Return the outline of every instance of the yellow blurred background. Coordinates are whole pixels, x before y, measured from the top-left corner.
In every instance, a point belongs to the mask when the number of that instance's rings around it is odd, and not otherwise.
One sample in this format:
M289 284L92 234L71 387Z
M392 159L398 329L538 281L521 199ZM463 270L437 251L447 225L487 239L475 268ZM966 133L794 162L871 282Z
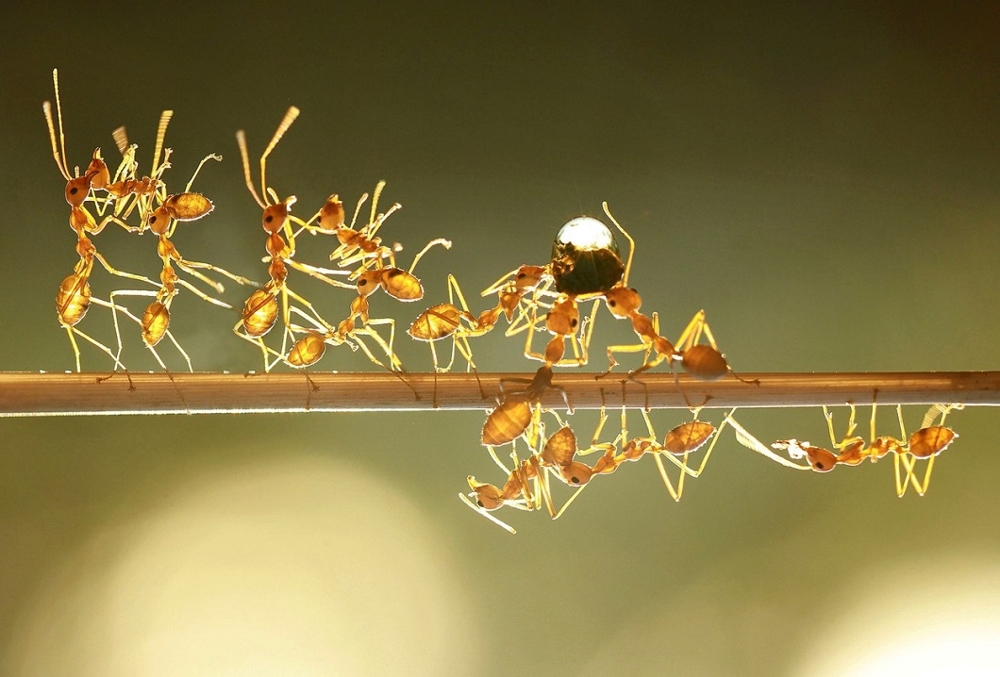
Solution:
M268 180L305 215L336 191L348 205L386 178L385 204L401 202L382 234L404 244L403 262L434 236L453 239L452 250L432 250L419 265L429 304L446 300L445 274L455 273L476 312L487 305L476 293L520 263L543 263L558 226L607 202L638 243L631 281L671 337L702 307L734 369L744 371L997 370L1000 197L1000 14L939 3L858 3L824 11L729 2L709 8L619 3L560 10L523 3L462 7L433 3L319 9L307 3L218 3L195 8L24 4L8 11L0 29L0 171L4 226L0 231L0 370L57 371L73 368L71 349L55 318L53 294L77 258L41 111L59 67L69 163L85 165L95 145L115 157L110 130L124 123L147 167L160 111L171 107L172 182L184 182L207 152L225 156L202 171L195 185L217 204L212 216L180 227L174 240L184 254L260 280L266 275L258 209L244 187L233 134L242 127L256 157L289 104L303 113L269 160ZM995 674L1000 668L1000 467L996 410L972 408L948 417L961 437L939 458L928 495L895 497L890 462L816 475L789 471L743 449L727 432L706 471L675 505L650 462L631 464L590 487L557 523L540 514L505 514L519 532L512 537L458 502L467 475L502 481L479 441L483 412L13 419L0 421L0 675L732 675ZM239 316L182 293L174 305L174 331L199 370L259 370L260 353L230 331ZM739 420L761 438L827 439L821 411L741 411ZM95 241L114 264L151 275L158 272L152 241L109 230ZM533 370L520 342L497 334L472 345L483 370ZM630 329L601 315L590 370L603 369L603 344L631 341ZM399 354L411 372L431 369L429 350L398 332ZM402 305L382 296L372 306L404 328L425 305ZM157 369L136 336L127 336L124 362L134 369ZM370 369L363 356L331 349L322 369ZM303 283L304 294L329 308L345 308L350 296ZM95 307L80 327L111 341L110 317ZM330 243L304 237L302 259L322 265ZM653 412L660 432L689 417L686 412ZM84 347L84 369L106 370L107 357ZM569 419L582 438L595 426L593 411ZM247 292L230 284L224 298L237 307ZM94 273L97 296L117 282ZM162 349L168 367L182 369L177 353ZM924 410L905 411L914 429Z

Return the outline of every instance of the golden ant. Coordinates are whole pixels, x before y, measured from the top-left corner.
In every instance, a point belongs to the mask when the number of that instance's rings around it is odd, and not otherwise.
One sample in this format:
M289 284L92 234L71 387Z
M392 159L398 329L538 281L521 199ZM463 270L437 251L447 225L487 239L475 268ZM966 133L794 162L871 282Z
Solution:
M462 354L467 364L467 369L475 373L478 383L478 373L472 358L472 353L469 338L481 336L491 331L494 327L504 309L501 301L497 306L483 311L477 316L472 315L457 281L450 273L447 278L449 302L432 306L419 315L411 324L407 331L410 336L416 340L428 342L431 350L435 376L434 405L437 406L437 373L450 371L454 362L456 350ZM452 337L452 348L450 360L444 367L440 365L434 342L448 337ZM481 382L479 384L481 395L486 398ZM455 305L456 296L461 307Z
M680 501L683 495L685 480L687 476L694 478L700 477L708 463L720 435L736 409L732 410L717 428L713 424L698 419L700 407L693 410L694 419L678 425L667 432L662 443L658 442L656 433L646 410L643 407L640 411L646 425L647 435L629 438L625 443L621 455L621 461L636 461L648 454L652 454L664 486L675 501ZM710 444L696 470L689 465L689 456L703 447L706 443ZM681 471L674 485L663 462L663 456ZM623 436L625 428L625 409L623 405L622 414Z
M391 248L382 245L380 238L375 235L390 215L402 207L397 202L386 212L378 213L378 202L386 182L380 180L375 189L368 223L357 230L353 229L361 209L368 198L367 192L359 199L350 226L345 226L345 211L338 195L331 195L317 213L300 227L299 232L306 230L313 234L336 234L340 243L330 256L342 269L358 263L354 271L337 271L347 275L358 295L350 303L350 314L344 322L354 328L357 318L365 325L384 324L389 326L389 345L392 346L395 333L395 321L389 318L371 319L368 297L380 289L390 296L406 303L422 299L425 291L413 271L426 252L437 244L450 249L452 242L441 237L428 242L414 258L408 270L396 267L395 253L403 249L398 243ZM396 355L390 354L392 370L402 371L402 366Z
M639 312L642 302L637 290L627 287L632 257L631 252L622 279L603 294L608 311L616 318L630 320L634 331L640 340L638 344L608 346L609 370L600 376L605 376L618 364L615 353L645 352L643 365L629 373L630 378L650 369L667 359L672 371L675 363L679 363L686 372L699 379L714 379L733 372L719 349L706 319L704 309L696 313L680 335L675 345L660 334L658 314L654 312L651 318ZM634 241L611 213L608 205L605 201L602 205L607 216L629 241L634 251Z
M834 430L832 413L824 406L824 414L833 451L793 439L776 441L771 447L780 450L786 450L791 458L806 458L814 472L830 472L838 465L857 466L867 459L874 462L891 453L893 457L895 485L897 496L902 497L910 485L922 497L927 490L936 456L946 449L958 435L943 425L947 414L959 405L934 405L927 412L919 429L907 438L902 412L902 405L895 406L900 429L900 437L896 438L888 435L876 436L876 406L873 402L870 423L870 436L867 442L861 437L853 435L856 425L856 407L851 403L848 427L843 438L838 443ZM918 479L916 466L917 460L927 460L923 479Z
M76 340L77 335L94 345L113 358L116 371L119 367L128 372L120 361L121 343L119 334L118 354L114 354L108 347L78 329L77 324L83 319L92 301L99 302L92 296L89 282L96 259L110 274L147 283L156 288L157 284L147 277L115 269L98 251L89 236L98 235L108 223L114 222L133 233L139 229L129 225L113 214L105 217L99 224L85 206L87 200L93 201L92 190L105 189L110 181L110 173L97 148L86 172L81 176L78 169L71 175L68 168L58 81L58 71L53 69L53 78L58 126L58 139L50 102L45 101L43 105L53 156L57 166L66 181L65 197L70 207L70 225L77 237L76 253L80 256L72 274L63 279L56 297L57 315L61 326L66 330L74 353L77 373L81 371L80 352ZM99 303L113 308L112 303L101 301Z
M258 345L263 353L265 371L269 371L279 360L269 361L269 351L262 338L274 326L280 312L282 320L282 343L279 355L285 356L289 339L296 340L290 329L290 299L304 306L321 322L323 321L310 303L290 289L286 281L289 266L335 287L350 288L354 286L327 277L332 272L292 260L295 250L295 234L292 229L292 222L304 227L306 223L290 214L290 209L297 199L293 194L282 201L266 183L266 159L298 116L300 110L292 105L286 112L260 159L261 195L257 192L252 179L245 132L240 130L236 132L237 143L240 151L245 181L251 195L263 211L261 224L268 236L266 244L269 280L264 286L254 291L245 303L241 319L234 327L234 332L242 338Z
M568 409L572 413L565 391L559 386L552 384L553 372L551 365L543 365L529 381L517 377L501 379L501 391L507 383L517 383L526 384L523 389L505 393L503 399L488 415L481 434L481 442L487 446L500 446L511 442L525 434L529 446L537 446L542 408L539 402L542 396L550 389L560 390Z
M297 307L291 306L290 310L311 324L311 328L295 324L288 325L293 334L304 334L293 345L284 360L290 366L297 368L304 368L315 364L324 354L326 345L339 345L346 344L353 350L360 348L374 364L398 375L400 364L391 347L391 335L389 344L372 327L357 327L353 317L345 318L335 328L317 315L309 315ZM371 351L362 339L363 335L369 337L386 353L392 367L386 367Z
M112 305L116 296L151 296L155 299L144 310L140 323L141 335L144 343L164 370L167 368L154 347L167 335L188 364L188 369L193 371L189 356L169 332L171 305L180 285L208 302L228 309L232 306L205 293L178 275L175 267L209 286L218 294L224 290L222 285L199 271L212 270L241 284L255 285L253 281L216 266L183 258L171 239L179 222L195 221L204 217L214 209L213 203L205 196L191 191L191 187L205 163L210 160L221 161L221 156L212 153L202 159L188 182L184 192L168 195L161 177L165 168L169 167L170 149L163 149L163 141L173 112L168 110L160 116L152 165L152 174L156 177L154 190L149 195L150 200L139 207L143 218L143 229L147 229L157 236L157 253L161 260L160 285L158 290L119 290L111 294ZM117 138L120 144L127 144L124 128L119 128ZM128 154L133 158L135 146L129 146ZM144 196L136 194L137 202ZM163 150L163 163L159 161Z
M378 181L375 189L369 221L357 231L354 227L361 208L370 195L364 193L357 203L350 227L345 224L346 214L338 195L334 194L329 197L316 215L308 221L305 228L314 234L319 233L336 235L340 244L329 256L331 261L338 261L342 268L357 262L363 263L370 259L377 259L380 268L383 260L402 248L397 244L391 248L381 244L381 239L374 235L392 213L402 207L397 203L384 214L377 214L378 201L386 182ZM318 224L309 226L314 219Z

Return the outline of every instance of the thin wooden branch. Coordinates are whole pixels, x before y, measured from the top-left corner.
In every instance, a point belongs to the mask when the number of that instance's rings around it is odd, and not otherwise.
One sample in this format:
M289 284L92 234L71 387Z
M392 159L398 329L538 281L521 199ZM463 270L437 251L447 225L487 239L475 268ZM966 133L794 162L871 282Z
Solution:
M532 374L512 373L452 374L413 373L296 373L244 374L222 373L134 374L52 373L0 373L0 417L83 415L371 411L484 410L494 407L502 379L508 392L517 392ZM554 386L541 401L548 406L566 408L560 388L573 408L619 407L623 401L633 407L678 408L701 405L714 408L749 407L795 407L847 404L931 404L1000 405L1000 371L954 372L780 373L741 373L742 381L730 377L708 382L668 373L646 373L634 381L619 373L597 380L595 373L556 372Z

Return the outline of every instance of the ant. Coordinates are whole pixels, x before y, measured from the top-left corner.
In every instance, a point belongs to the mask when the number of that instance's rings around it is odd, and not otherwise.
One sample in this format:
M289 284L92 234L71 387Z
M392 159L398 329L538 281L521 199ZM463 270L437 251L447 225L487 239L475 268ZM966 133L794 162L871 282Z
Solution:
M621 454L617 454L617 444L624 439L624 430L611 442L598 442L607 419L606 408L602 405L597 426L589 446L584 449L578 447L576 435L568 425L563 424L557 432L549 437L539 455L541 465L549 470L562 482L577 489L567 500L556 514L550 516L557 520L575 500L592 479L598 475L614 473L625 459ZM582 461L574 459L577 455L583 456L598 452L604 452L593 465L588 465Z
M477 316L472 316L456 278L450 273L447 278L449 302L437 304L422 312L411 324L406 333L416 340L428 342L430 348L434 365L435 385L435 396L434 405L437 406L436 394L437 390L437 373L450 371L454 362L456 350L462 354L467 364L467 369L475 373L478 381L478 373L472 358L472 351L468 339L484 335L493 329L504 309L502 299L492 308L484 310ZM447 365L442 367L437 356L435 342L448 337L452 337L452 346L451 357ZM481 395L486 398L481 382L479 384ZM461 307L455 305L456 295Z
M387 343L376 330L370 327L357 327L352 316L343 320L335 327L328 323L316 314L311 315L292 305L289 310L313 326L309 327L290 323L289 328L292 334L304 334L293 345L285 356L278 356L288 365L297 368L309 367L319 361L324 354L326 345L341 345L346 344L353 350L360 348L371 361L378 366L397 375L401 366L391 347L391 343ZM391 367L386 367L372 352L360 337L367 336L373 340L389 358Z
M448 239L440 238L431 241L415 256L408 271L396 267L395 254L403 249L398 242L391 248L381 244L381 238L374 236L391 214L403 207L397 202L385 213L378 213L378 202L386 183L383 179L377 183L373 196L369 221L359 229L354 229L361 208L369 197L367 193L362 195L357 204L350 227L345 225L345 211L338 195L331 195L317 213L309 220L301 223L299 231L306 230L313 234L335 234L341 243L330 255L330 261L338 261L338 266L342 268L359 264L355 270L347 273L349 280L355 281L359 296L352 305L352 313L361 317L368 312L366 298L380 288L392 297L405 302L420 300L424 292L420 280L412 273L418 262L431 247L439 244L447 249L453 245Z
M679 502L683 495L686 475L698 479L706 467L721 433L735 409L731 410L729 414L717 428L713 424L698 419L700 408L694 408L692 420L678 425L667 432L662 443L659 443L651 421L645 408L640 410L646 425L647 435L630 438L625 444L622 454L623 460L636 461L648 453L652 454L664 486L673 499ZM709 446L696 470L689 465L689 456L703 447L708 442ZM671 479L663 462L664 456L680 470L676 486ZM625 415L623 406L623 420Z
M322 322L312 305L289 288L286 281L289 266L336 287L349 288L354 287L326 276L332 272L292 260L295 250L295 234L292 229L292 222L304 227L304 222L290 214L290 208L296 201L294 194L281 201L266 181L266 159L299 115L299 109L293 106L287 110L260 159L261 195L257 192L252 179L245 130L237 130L236 137L241 156L245 182L251 195L262 210L262 227L268 235L266 245L268 268L270 280L252 293L245 303L241 319L234 327L234 332L242 338L258 345L262 349L265 371L269 371L279 360L269 361L269 351L262 338L275 325L280 311L283 327L280 355L285 356L289 338L295 340L290 327L290 299L309 309L318 320Z
M156 178L148 195L149 200L139 205L142 218L141 230L149 230L157 236L157 253L161 260L160 285L158 290L119 290L112 293L112 304L115 296L153 296L155 300L146 307L139 323L143 342L164 369L166 368L155 347L167 334L187 363L189 370L193 370L189 356L168 331L171 319L170 308L180 285L206 301L228 309L233 309L229 304L208 295L178 275L175 266L220 293L224 290L222 285L203 274L200 269L213 270L241 284L256 284L250 280L213 265L183 258L171 239L179 222L201 219L215 209L213 203L206 196L190 191L194 181L208 160L222 161L221 155L210 154L202 159L188 182L184 192L168 195L162 177L163 172L169 165L170 148L163 149L163 142L173 111L167 110L162 113L159 122L152 165L152 175ZM123 126L116 130L116 142L127 147L123 154L132 167L125 173L135 175L134 156L136 146L128 145ZM135 205L139 203L147 194L137 189Z
M557 296L549 290L553 282L550 272L550 266L539 266L526 264L506 274L480 294L484 297L497 293L509 325L504 335L509 337L528 329L529 322L540 296ZM525 300L524 295L530 292L534 294L532 300Z
M504 487L478 482L471 474L467 479L472 492L460 497L467 505L511 533L516 533L514 529L489 513L507 505L524 510L539 510L544 502L552 519L558 519L594 475L612 473L617 464L613 463L615 448L614 443L602 444L597 442L606 419L605 411L602 407L601 416L591 446L586 450L577 449L576 437L571 428L556 416L561 428L541 445L544 426L536 420L536 432L528 443L531 451L527 459L518 459L516 449L512 449L513 469L509 470L497 456L492 444L486 446L495 463L508 474ZM578 489L557 512L553 506L547 470L567 484ZM573 458L576 453L589 453L602 450L606 452L593 468Z
M223 293L223 285L203 274L200 270L212 270L242 285L256 285L253 281L212 264L185 259L171 240L178 223L198 220L212 211L215 205L208 198L190 190L195 179L207 160L221 161L221 155L211 154L202 159L182 193L166 196L159 200L160 204L147 214L144 224L157 238L157 253L161 261L160 288L154 292L143 290L120 291L112 294L154 296L155 300L146 307L141 319L141 333L144 343L154 355L159 363L164 366L154 348L168 332L171 319L170 310L174 298L179 292L178 287L184 287L205 301L223 308L232 309L231 305L209 295L178 275L175 267L207 285L216 293ZM193 371L190 358L176 340L171 339L187 363L189 370ZM161 127L160 134L166 130Z
M944 425L945 417L958 405L935 405L927 411L920 429L907 438L902 412L902 404L896 407L897 417L900 427L900 439L886 435L876 436L876 406L873 402L870 423L870 436L868 442L853 433L856 427L856 407L851 403L848 427L842 440L837 442L833 425L833 416L827 407L823 407L833 451L795 440L780 440L771 445L774 449L786 450L792 458L807 458L813 470L820 472L831 472L836 465L857 466L867 459L875 462L888 454L893 454L895 485L897 496L902 497L910 486L922 497L928 489L935 457L947 448L958 435ZM917 460L928 460L922 480L917 478L916 465ZM941 420L935 424L939 415Z
M502 488L491 484L478 482L474 476L470 475L466 478L471 491L468 495L459 493L459 498L469 507L512 534L516 534L516 530L490 513L506 505L522 510L531 511L540 509L544 501L551 515L554 514L545 474L538 464L536 454L522 461L517 460L516 452L511 454L514 464L513 470L508 470L496 455L493 449L489 448L490 453L497 465L507 473L507 479Z
M542 365L530 380L515 377L500 379L501 392L507 383L527 383L523 389L504 394L503 400L488 415L481 434L481 442L487 446L500 446L511 442L525 434L529 445L536 446L539 435L541 412L540 398L549 390L553 389L561 392L569 413L573 413L563 387L552 384L553 370L551 365Z
M606 376L618 364L614 354L628 352L646 352L643 365L629 373L630 379L666 360L672 367L678 362L686 372L697 378L711 380L733 372L719 349L706 319L704 309L696 313L682 332L675 345L660 334L658 314L654 312L651 318L639 312L642 302L641 295L634 289L628 287L634 241L611 213L607 201L603 206L606 215L630 242L631 249L621 280L602 294L609 312L617 319L627 319L631 321L633 330L640 340L638 344L608 346L609 368L601 377ZM707 344L701 342L703 337Z
M383 179L376 184L369 221L358 230L354 229L361 208L370 196L365 192L358 201L350 226L345 225L346 213L338 194L331 195L317 213L303 226L313 234L319 233L336 235L340 243L329 257L331 261L339 260L341 267L345 267L357 262L363 262L367 259L377 259L380 265L384 259L401 250L401 246L397 244L391 248L381 244L381 239L375 235L386 219L402 206L397 203L384 214L377 214L377 203L386 183ZM315 220L317 225L310 225Z
M43 102L43 112L47 125L53 156L57 166L66 181L65 198L70 207L70 225L77 237L76 251L79 257L72 274L63 279L56 297L57 315L60 325L66 330L74 353L77 373L81 371L80 351L75 336L83 338L113 358L116 370L120 367L128 373L119 358L121 350L120 334L117 356L106 346L76 327L86 314L92 301L113 308L113 303L98 300L92 296L89 282L96 259L110 274L143 282L156 288L157 284L147 277L115 269L99 252L90 237L101 232L108 223L114 222L130 232L138 232L138 228L131 226L113 214L105 217L99 224L85 206L87 200L95 201L91 191L106 188L110 180L110 173L100 154L100 149L96 149L86 172L81 176L77 167L75 174L70 174L67 160L57 71L53 69L53 78L58 126L58 139L50 101Z

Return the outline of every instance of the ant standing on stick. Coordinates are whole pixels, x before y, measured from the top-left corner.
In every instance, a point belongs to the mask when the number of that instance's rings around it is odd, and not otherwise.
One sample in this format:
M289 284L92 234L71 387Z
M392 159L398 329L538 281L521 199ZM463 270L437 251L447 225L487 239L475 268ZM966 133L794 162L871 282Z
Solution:
M92 297L89 281L96 259L110 274L147 283L155 288L157 284L147 277L115 269L99 252L90 237L101 232L108 223L114 222L130 232L138 232L139 228L131 226L113 214L106 216L98 223L85 205L88 200L97 203L91 191L106 189L111 179L109 170L101 157L99 148L95 150L86 172L80 176L78 168L74 174L70 174L66 157L57 69L53 69L53 78L58 126L58 138L51 105L48 101L43 103L43 111L47 124L52 151L56 164L66 181L65 198L70 207L70 225L77 237L76 251L79 257L73 273L62 281L56 298L57 314L60 324L67 332L75 357L76 372L81 372L80 352L76 340L76 335L99 348L113 359L116 372L120 367L127 375L127 370L120 360L121 342L119 334L117 354L100 342L80 330L77 326L86 314L91 303L112 307L112 303Z
M265 371L269 371L276 364L286 358L289 339L295 341L290 322L290 307L292 300L305 308L321 325L328 325L315 310L312 304L289 288L286 281L289 266L336 287L353 288L349 285L326 276L328 272L294 261L295 235L292 229L293 221L301 226L306 224L290 214L290 208L296 201L294 194L281 201L266 181L266 159L298 116L300 110L292 105L286 112L260 159L261 195L257 192L252 179L245 133L240 129L236 135L247 187L251 195L263 211L261 223L268 236L266 241L269 281L251 294L244 305L241 320L233 328L238 336L259 346L263 354ZM282 340L280 350L276 352L265 344L262 337L269 332L280 314L282 322ZM276 354L274 361L269 358Z

